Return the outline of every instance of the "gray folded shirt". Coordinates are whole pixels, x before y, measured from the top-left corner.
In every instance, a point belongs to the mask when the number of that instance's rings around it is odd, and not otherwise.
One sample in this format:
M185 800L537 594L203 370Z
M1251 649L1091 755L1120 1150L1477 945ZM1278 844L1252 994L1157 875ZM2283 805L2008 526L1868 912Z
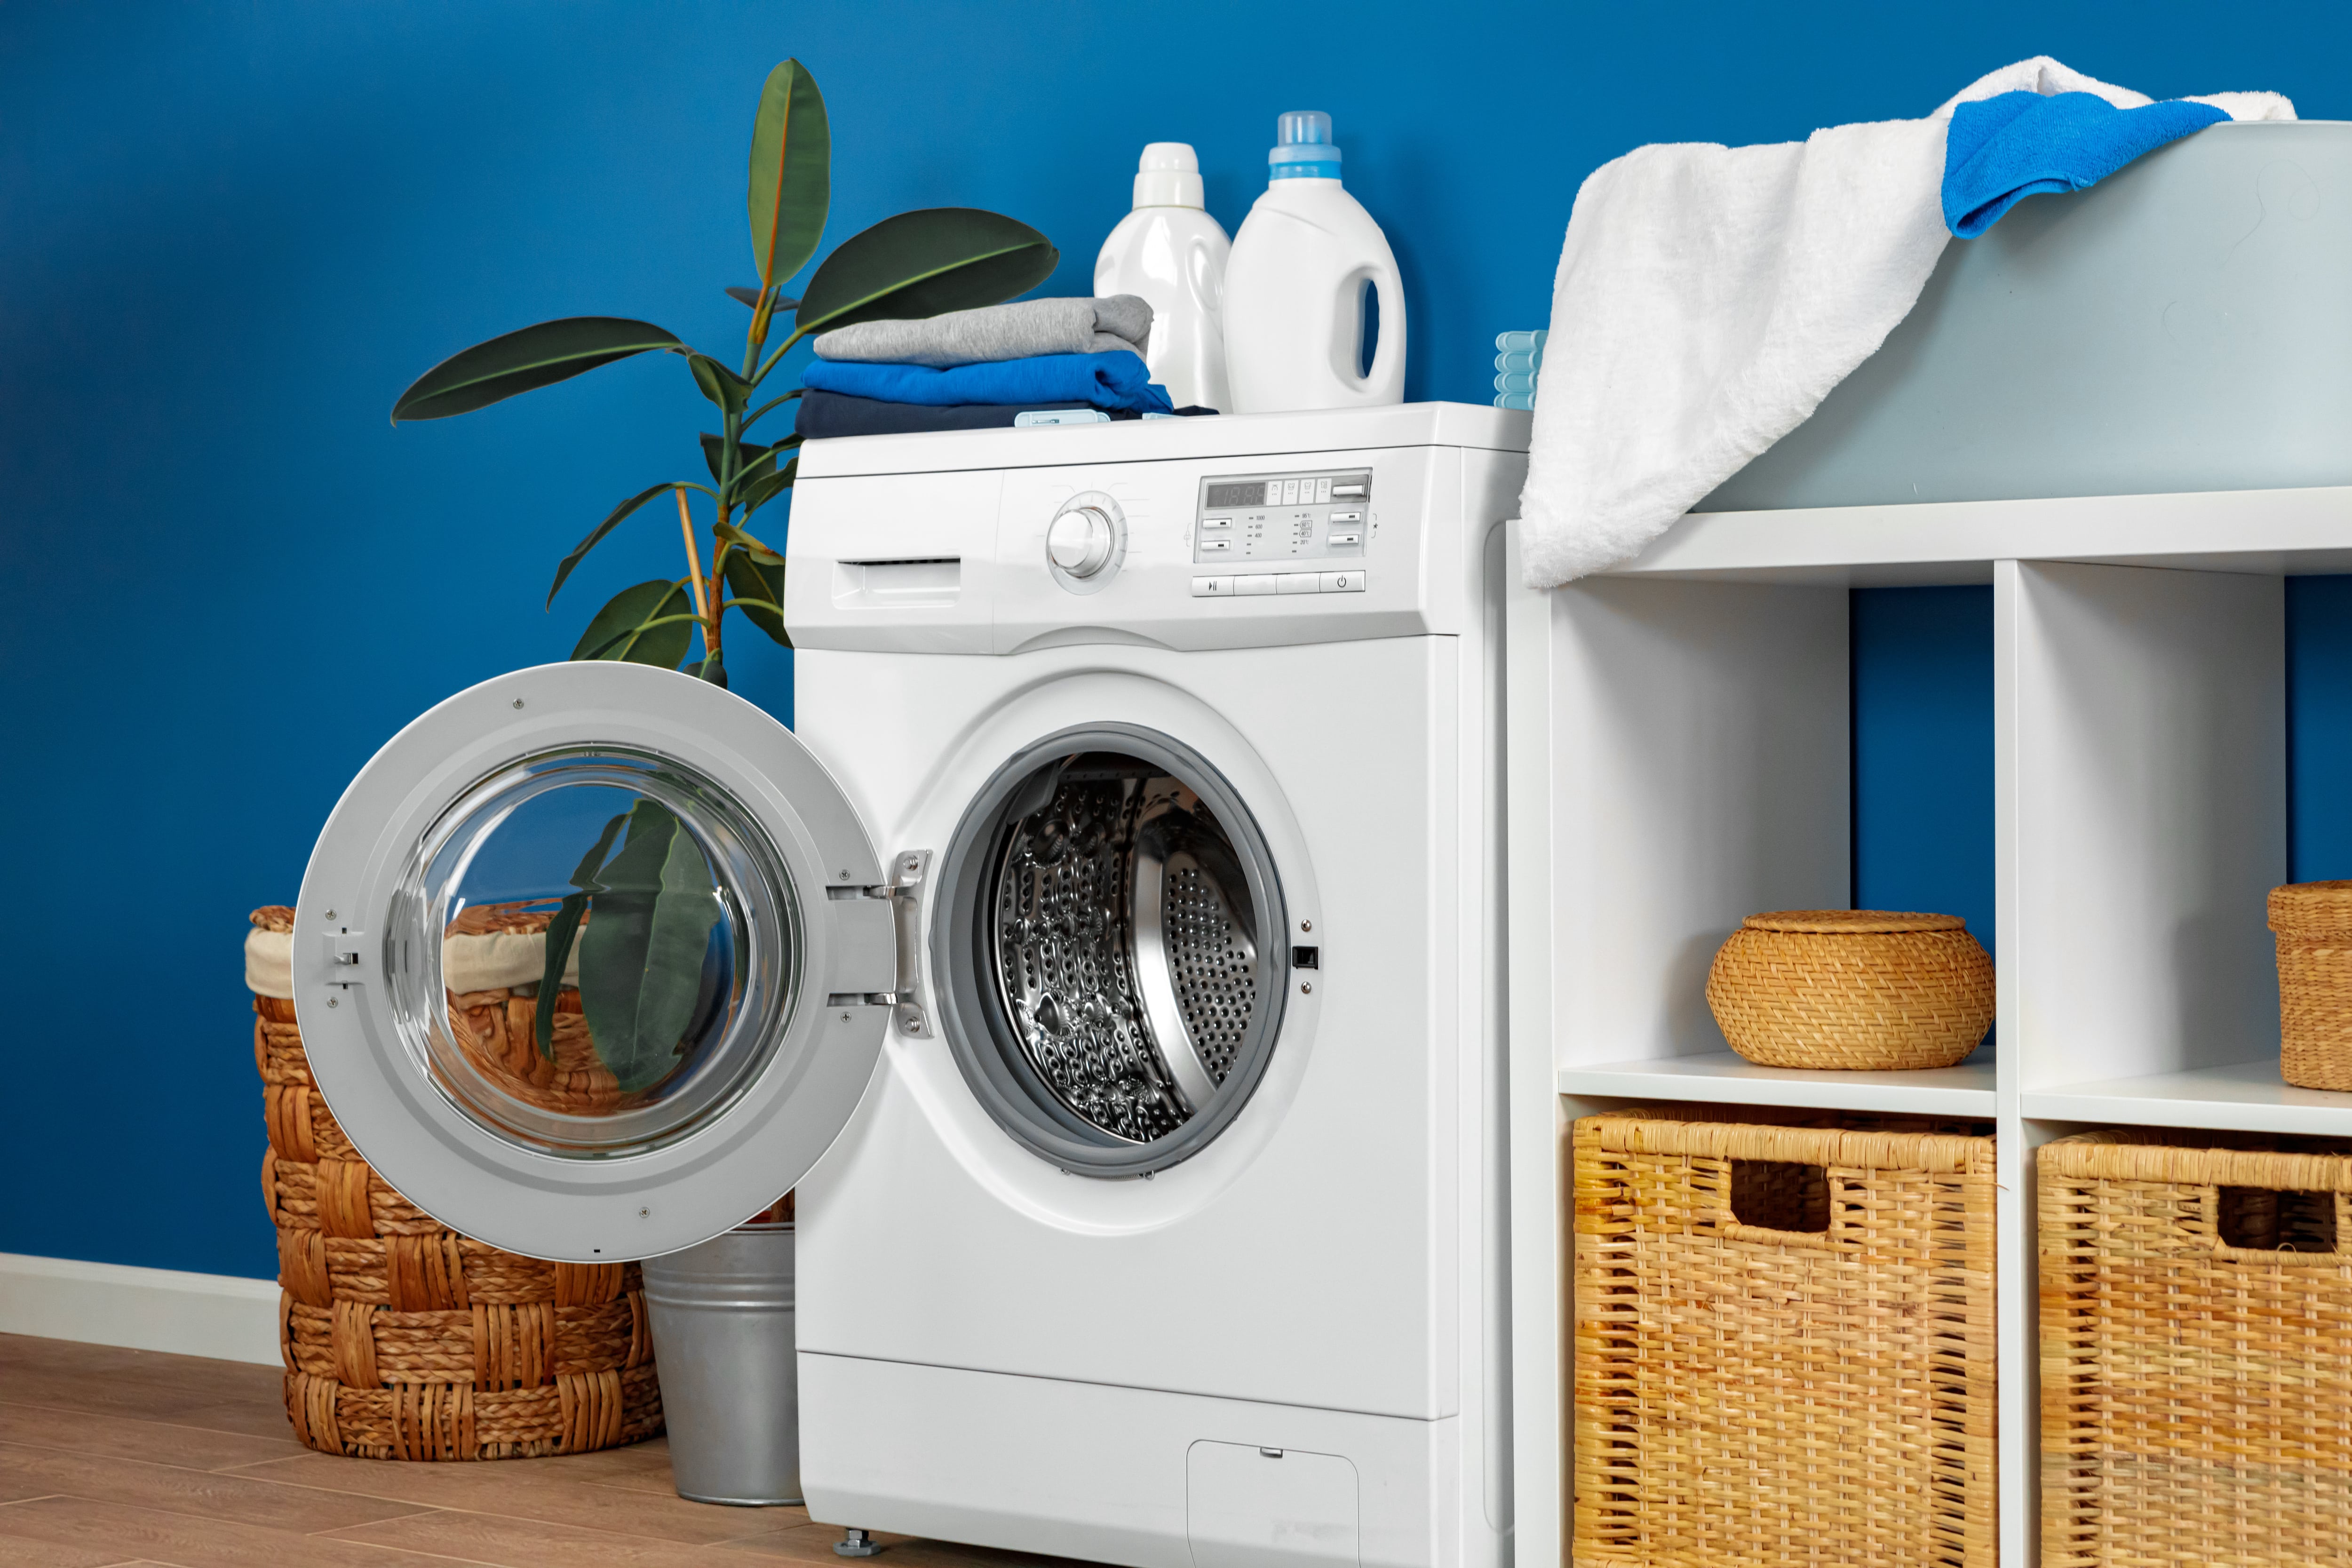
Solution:
M1013 360L1045 354L1086 353L1123 350L1142 353L1153 316L1149 302L1132 294L1107 297L1040 299L947 313L925 319L865 321L822 333L814 341L816 354L833 360L918 364L938 368Z

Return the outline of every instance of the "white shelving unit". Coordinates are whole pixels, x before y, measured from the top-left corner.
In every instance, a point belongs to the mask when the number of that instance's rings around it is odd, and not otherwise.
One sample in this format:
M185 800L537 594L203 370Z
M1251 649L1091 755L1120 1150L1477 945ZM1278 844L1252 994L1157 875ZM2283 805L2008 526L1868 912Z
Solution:
M2032 1153L2038 1144L2085 1126L2137 1124L2352 1136L2352 1097L2292 1089L2278 1079L2276 985L2264 894L2287 876L2284 576L2352 570L2352 488L2329 488L1691 515L1630 566L1546 594L1512 588L1507 635L1517 1559L1523 1568L1567 1560L1565 1125L1590 1110L1669 1100L1987 1117L2000 1136L2000 1553L2003 1564L2034 1564L2039 1549ZM1847 589L1861 586L1990 582L1994 589L1998 1046L1945 1071L1879 1074L1759 1069L1729 1054L1704 1005L1703 977L1715 949L1747 912L1847 904L1850 882Z

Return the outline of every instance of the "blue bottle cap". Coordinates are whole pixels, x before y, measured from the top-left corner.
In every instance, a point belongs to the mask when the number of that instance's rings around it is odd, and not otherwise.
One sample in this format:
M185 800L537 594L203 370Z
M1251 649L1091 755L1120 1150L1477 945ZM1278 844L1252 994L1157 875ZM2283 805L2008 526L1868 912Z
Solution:
M1341 151L1333 143L1331 116L1324 110L1286 111L1277 118L1277 144L1269 153L1270 179L1289 178L1341 178Z

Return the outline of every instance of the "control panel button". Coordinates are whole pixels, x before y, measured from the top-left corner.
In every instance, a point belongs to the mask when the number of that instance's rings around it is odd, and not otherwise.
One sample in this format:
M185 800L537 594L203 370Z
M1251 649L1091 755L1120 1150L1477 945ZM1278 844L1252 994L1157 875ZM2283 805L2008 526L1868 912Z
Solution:
M1320 592L1320 573L1284 573L1276 574L1278 595L1314 594Z
M1368 498L1368 485L1362 481L1334 482L1331 492L1332 500L1362 500Z
M1334 527L1328 535L1328 544L1336 547L1359 545L1361 542L1361 529L1355 527Z
M1276 574L1261 573L1236 576L1234 580L1235 596L1261 596L1276 595L1277 580Z
M1317 504L1328 503L1331 500L1333 484L1333 480L1327 477L1315 480L1316 493L1314 500Z
M1367 574L1360 570L1328 572L1319 574L1319 593L1359 593L1366 591Z
M1203 517L1201 521L1201 527L1204 530L1222 530L1230 529L1233 520L1229 517Z
M1194 576L1192 580L1192 595L1202 597L1231 597L1234 591L1234 580L1230 575Z
M1329 520L1333 524L1347 523L1360 523L1363 520L1363 512L1359 510L1334 510L1328 515Z
M1234 543L1230 537L1204 537L1200 542L1199 548L1203 552L1230 552Z

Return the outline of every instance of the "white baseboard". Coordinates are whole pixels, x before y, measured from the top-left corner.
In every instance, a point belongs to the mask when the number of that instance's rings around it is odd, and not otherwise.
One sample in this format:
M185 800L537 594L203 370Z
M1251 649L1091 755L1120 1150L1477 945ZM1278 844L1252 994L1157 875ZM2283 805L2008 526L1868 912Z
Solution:
M280 1289L271 1280L0 1253L0 1332L273 1365L281 1364L277 1318Z

